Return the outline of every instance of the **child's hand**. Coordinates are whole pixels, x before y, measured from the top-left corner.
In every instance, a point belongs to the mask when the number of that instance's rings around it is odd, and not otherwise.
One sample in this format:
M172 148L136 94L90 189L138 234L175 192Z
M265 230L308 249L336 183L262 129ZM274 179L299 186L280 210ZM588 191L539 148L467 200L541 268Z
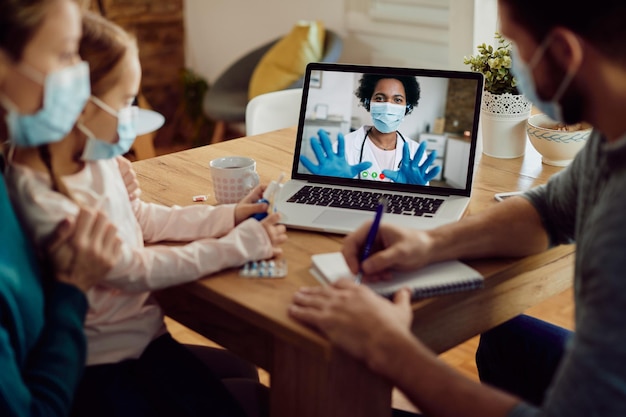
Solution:
M261 184L252 189L239 203L240 204L248 204L255 203L262 198L264 192L266 188L266 186Z
M257 203L257 201L261 199L266 186L260 185L253 189L250 193L239 202L235 208L235 226L247 219L254 214L266 212L269 206L265 203Z
M269 237L273 247L273 256L277 256L282 254L282 248L278 245L280 245L287 241L287 235L285 226L277 223L280 219L280 213L272 213L262 220L260 223L264 228Z
M132 201L140 197L141 192L135 171L134 170L130 161L122 156L115 157L116 158L120 172L124 181L127 191L130 200Z

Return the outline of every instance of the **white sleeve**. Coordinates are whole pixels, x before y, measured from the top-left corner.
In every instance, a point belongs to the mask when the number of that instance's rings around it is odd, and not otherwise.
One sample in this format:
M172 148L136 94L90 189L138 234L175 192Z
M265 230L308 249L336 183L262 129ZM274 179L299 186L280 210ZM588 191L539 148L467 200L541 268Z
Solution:
M239 225L226 235L218 239L210 238L201 239L181 246L172 246L158 245L140 248L131 248L127 245L122 246L123 257L108 274L107 283L112 286L127 292L139 292L158 289L191 281L227 268L243 265L246 261L266 259L272 256L273 252L271 242L262 225L256 219L248 219Z
M158 204L142 202L138 199L132 202L133 211L142 231L144 242L156 242L168 240L173 241L189 241L209 237L222 237L234 228L235 204L215 206L206 205L176 206L169 207Z

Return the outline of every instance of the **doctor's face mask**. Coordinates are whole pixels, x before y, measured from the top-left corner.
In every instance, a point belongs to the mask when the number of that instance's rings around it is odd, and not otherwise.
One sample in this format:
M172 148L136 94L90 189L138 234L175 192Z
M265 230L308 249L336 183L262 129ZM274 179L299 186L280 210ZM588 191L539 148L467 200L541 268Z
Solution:
M382 133L388 133L396 131L404 119L407 106L385 102L372 102L370 106L370 111L375 128Z

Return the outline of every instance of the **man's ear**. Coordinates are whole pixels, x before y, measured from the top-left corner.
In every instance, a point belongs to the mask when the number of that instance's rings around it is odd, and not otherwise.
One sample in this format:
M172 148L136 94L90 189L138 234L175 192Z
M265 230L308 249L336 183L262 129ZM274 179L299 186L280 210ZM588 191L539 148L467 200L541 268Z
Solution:
M562 27L556 27L551 34L552 40L549 47L550 51L555 62L567 73L576 72L582 64L583 60L583 47L582 40L574 33L570 30Z

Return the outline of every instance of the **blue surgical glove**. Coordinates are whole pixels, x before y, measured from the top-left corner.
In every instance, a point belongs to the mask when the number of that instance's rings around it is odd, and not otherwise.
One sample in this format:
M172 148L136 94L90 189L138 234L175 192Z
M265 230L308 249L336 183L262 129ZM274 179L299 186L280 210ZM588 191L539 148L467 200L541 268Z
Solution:
M405 142L403 148L403 157L398 171L388 170L383 170L382 173L388 178L397 183L404 183L420 185L425 185L439 173L441 167L437 166L431 167L437 155L434 150L430 153L424 162L420 166L420 163L426 150L426 142L421 142L412 160L411 161L409 144Z
M301 156L300 160L305 167L312 173L316 175L321 175L348 178L355 178L360 172L369 168L373 164L367 161L354 165L349 165L345 158L345 145L343 133L338 134L337 152L333 152L331 140L325 130L320 129L318 132L319 140L313 136L310 141L312 149L318 162L317 166L305 156Z

